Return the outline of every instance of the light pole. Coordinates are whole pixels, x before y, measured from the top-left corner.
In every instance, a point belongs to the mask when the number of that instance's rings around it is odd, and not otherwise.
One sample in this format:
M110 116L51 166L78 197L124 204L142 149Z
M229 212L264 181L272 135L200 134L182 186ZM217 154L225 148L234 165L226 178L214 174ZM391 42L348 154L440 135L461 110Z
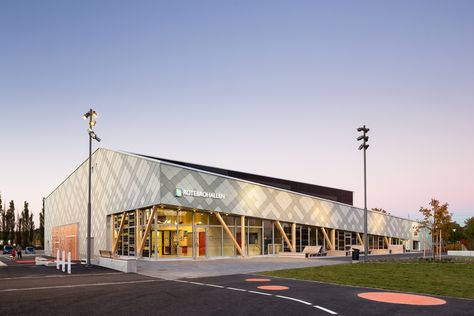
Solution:
M91 261L90 263L91 255L91 173L92 165L91 161L92 151L92 140L94 139L99 142L102 140L94 133L93 129L96 124L95 117L97 117L97 112L91 109L81 117L85 120L89 119L89 126L88 130L89 138L89 166L88 189L88 200L87 223L87 260L86 267L91 267Z
M362 140L362 144L358 148L359 150L363 150L364 154L364 262L368 261L368 228L367 194L366 159L366 151L369 146L367 143L369 138L366 134L370 131L364 124L363 127L360 127L356 130L363 133L357 138L357 142Z

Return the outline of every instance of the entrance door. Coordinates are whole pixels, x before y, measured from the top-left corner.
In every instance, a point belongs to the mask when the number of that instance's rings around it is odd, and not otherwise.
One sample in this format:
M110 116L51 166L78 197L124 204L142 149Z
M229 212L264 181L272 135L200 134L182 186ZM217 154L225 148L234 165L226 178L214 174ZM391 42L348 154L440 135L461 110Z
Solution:
M195 256L196 258L201 257L206 257L207 253L207 228L205 227L201 227L197 226L196 228L195 235L195 239L194 237L195 243L194 247L195 251Z
M348 251L351 249L352 245L352 233L348 232L346 232L344 233L345 245L345 250Z

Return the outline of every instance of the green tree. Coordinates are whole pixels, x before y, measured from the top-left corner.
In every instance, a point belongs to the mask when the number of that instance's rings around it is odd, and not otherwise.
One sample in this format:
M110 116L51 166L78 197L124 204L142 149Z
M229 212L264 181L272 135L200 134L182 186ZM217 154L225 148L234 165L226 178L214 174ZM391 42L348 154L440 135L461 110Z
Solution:
M26 246L26 245L31 243L30 240L30 233L31 229L30 224L31 226L30 219L30 214L28 206L29 206L28 202L26 200L24 203L24 208L21 215L21 230L20 228L21 236L21 241L20 243Z
M23 221L21 217L20 217L17 212L17 217L16 215L17 221L15 239L15 244L22 244L23 231L22 229L23 225Z
M467 239L467 245L470 250L474 249L474 217L472 217L467 219L466 219L464 224L465 224L463 228L464 237Z
M7 234L7 238L12 244L15 238L15 209L14 202L13 200L9 202L9 207L6 211L5 217L6 225L5 230Z
M28 225L29 231L27 243L25 246L34 244L33 243L34 237L34 232L35 228L33 214L30 214L28 221Z
M39 216L40 220L39 236L41 243L42 248L44 248L44 216L45 212L44 207L45 200L43 197L43 206Z
M435 240L435 244L437 245L438 251L441 251L441 236L447 236L449 224L452 222L452 214L448 210L448 203L441 204L437 199L431 199L430 206L429 208L420 207L419 211L423 214L422 226L430 230L432 235Z
M1 231L0 238L4 243L7 238L6 230L5 209L4 210L2 199L0 193L0 227Z

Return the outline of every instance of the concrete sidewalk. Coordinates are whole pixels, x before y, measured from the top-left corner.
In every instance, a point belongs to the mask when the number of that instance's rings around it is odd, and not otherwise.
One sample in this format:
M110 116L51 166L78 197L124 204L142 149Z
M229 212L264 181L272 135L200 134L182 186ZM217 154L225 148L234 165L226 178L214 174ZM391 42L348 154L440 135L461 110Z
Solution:
M246 274L265 271L270 271L284 269L331 265L345 263L349 262L346 260L327 260L326 258L316 259L291 258L279 257L262 257L238 258L226 258L199 260L176 260L164 261L138 260L137 265L138 273L144 275L171 280L185 278L197 278L238 274Z

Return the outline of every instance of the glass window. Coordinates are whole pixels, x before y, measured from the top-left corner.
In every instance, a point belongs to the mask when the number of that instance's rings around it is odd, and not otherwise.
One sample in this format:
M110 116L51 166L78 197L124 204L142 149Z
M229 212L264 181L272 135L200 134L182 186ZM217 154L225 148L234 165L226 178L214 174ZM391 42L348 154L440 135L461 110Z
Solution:
M211 257L220 256L222 256L222 226L209 226L208 230L208 234L207 255Z
M194 216L195 216L195 225L207 225L208 223L208 215L209 214L205 213L196 212Z

